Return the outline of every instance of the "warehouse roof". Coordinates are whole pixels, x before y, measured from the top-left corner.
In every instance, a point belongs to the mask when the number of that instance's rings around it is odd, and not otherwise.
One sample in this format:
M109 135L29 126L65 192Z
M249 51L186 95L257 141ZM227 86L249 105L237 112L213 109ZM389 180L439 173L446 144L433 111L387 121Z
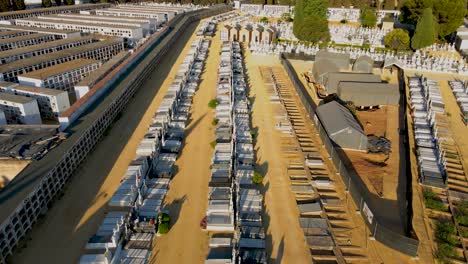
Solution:
M339 83L344 81L355 82L381 82L381 78L380 75L376 75L365 73L342 72L331 72L327 74L325 83L325 88L326 90L329 94L338 92L337 91L338 85Z
M386 83L372 83L350 82L340 82L337 93L341 100L346 101L350 101L359 106L389 105L398 105L400 96L400 92L397 85L393 85Z
M363 55L356 59L356 61L354 62L352 70L355 72L361 72L368 73L372 73L372 72L374 61L372 58L366 55Z
M319 60L314 63L313 69L313 73L315 80L315 81L319 82L320 81L320 77L325 74L331 72L338 72L339 70L339 68L332 62L328 60Z
M35 100L34 98L23 96L11 94L5 93L0 93L0 102L2 101L6 101L11 102L23 104L28 103Z
M20 69L25 67L39 64L43 62L52 60L77 54L85 51L92 50L103 47L108 46L119 43L122 43L122 40L115 38L111 38L101 41L84 45L77 47L38 56L9 63L0 65L0 73L11 71L16 69Z
M317 107L316 112L329 136L331 136L344 130L350 127L363 134L365 133L358 122L347 108L336 102L335 100L331 102Z
M337 53L329 52L325 50L321 50L319 51L318 51L315 57L315 62L317 62L321 60L327 60L333 63L340 69L347 69L349 68L350 60L350 54L346 53Z
M34 71L33 71L19 75L21 77L43 80L54 76L70 72L77 69L84 67L88 65L98 63L98 61L90 59L77 59L70 61L66 62Z
M169 12L174 12L172 11L165 11L157 10L159 11L147 10L135 9L127 8L123 9L119 8L110 8L106 9L98 10L100 11L119 12L126 13L132 13L136 14L140 13L142 14L146 14L153 15L151 14L157 15L155 14L163 15L168 13Z
M53 96L58 95L63 93L66 91L61 90L53 89L38 87L23 85L17 85L17 83L6 82L0 81L0 87L15 90L33 93L38 94L51 95Z
M37 33L32 33L34 34L30 34L13 37L12 38L0 39L0 45L4 44L9 43L26 40L40 38L44 37L49 36L49 34Z
M95 35L90 35L88 36L78 37L74 37L56 40L43 43L40 45L33 45L20 48L0 52L0 58L3 58L16 55L18 54L22 54L38 50L46 49L48 48L66 44L70 43L74 43L82 41L85 41L89 39L94 39L97 43L98 39Z

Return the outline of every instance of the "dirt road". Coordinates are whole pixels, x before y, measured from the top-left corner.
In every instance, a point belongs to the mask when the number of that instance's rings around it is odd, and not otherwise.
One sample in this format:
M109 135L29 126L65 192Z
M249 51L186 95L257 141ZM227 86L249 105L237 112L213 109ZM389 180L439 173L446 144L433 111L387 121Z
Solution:
M221 43L218 36L213 36L210 48L199 89L195 95L191 111L191 120L186 132L185 143L180 156L176 162L178 172L171 181L169 190L165 200L165 207L170 211L172 229L165 235L156 239L150 263L204 263L208 250L208 235L200 227L200 222L206 214L208 199L208 185L210 177L210 165L213 154L213 150L209 143L215 139L214 127L211 123L214 117L214 111L208 107L209 101L214 98L217 80L217 73L220 57Z
M252 123L254 130L258 128L258 133L256 145L258 170L265 174L265 210L264 223L267 227L267 249L271 254L272 263L311 263L311 256L305 242L303 233L299 226L298 217L299 213L297 207L294 196L289 189L289 180L286 170L287 163L281 154L280 138L279 134L275 129L275 123L273 107L269 100L269 95L263 81L258 67L262 65L267 66L274 64L278 65L279 61L271 56L252 56L250 52L246 52L246 63L250 86L250 97L254 99L252 115Z
M119 120L115 122L109 133L95 148L88 156L87 160L79 167L64 191L63 197L55 203L46 216L40 220L31 233L25 248L18 252L11 261L15 263L46 263L50 264L77 263L82 253L87 240L95 233L101 222L106 211L106 205L118 186L121 178L124 174L130 161L134 158L137 146L147 130L152 118L183 59L182 50L188 51L190 44L189 37L195 38L193 33L198 23L193 23L185 32L179 40L167 54L156 69L130 102Z

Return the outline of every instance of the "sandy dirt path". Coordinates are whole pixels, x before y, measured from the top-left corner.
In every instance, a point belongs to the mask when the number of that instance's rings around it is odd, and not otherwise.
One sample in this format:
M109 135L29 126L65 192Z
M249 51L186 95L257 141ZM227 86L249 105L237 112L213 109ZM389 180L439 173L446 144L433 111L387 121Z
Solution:
M176 163L178 171L171 181L169 190L164 203L170 214L172 227L168 234L156 239L150 263L204 263L208 250L208 234L200 228L200 222L206 214L208 199L208 185L210 177L210 166L213 153L213 149L209 143L215 140L214 127L211 123L214 117L214 111L208 107L209 101L214 98L217 80L217 74L221 44L219 37L213 36L201 83L195 95L191 111L191 120L185 132L186 136L182 152Z
M184 57L179 55L185 53L190 47L189 37L194 40L195 36L193 33L198 23L194 23L187 29L179 40L165 56L151 76L142 86L123 112L122 117L114 123L109 133L95 148L88 156L87 160L78 168L75 174L65 188L63 197L56 201L45 217L39 221L31 233L25 248L18 252L11 261L15 263L43 263L52 264L77 263L82 253L87 240L97 231L106 211L106 205L117 187L129 164L134 157L136 150L148 127L152 122L152 117L159 106L166 91L173 79Z
M298 217L299 213L294 196L290 190L289 178L286 172L286 161L281 154L280 136L275 127L273 105L269 100L269 95L263 81L259 70L259 66L270 66L274 64L278 65L279 60L271 56L252 56L250 52L246 52L246 63L250 86L250 97L254 99L252 115L252 125L254 129L258 129L258 135L256 139L257 163L257 169L265 175L265 209L264 222L267 232L267 249L271 255L272 263L309 263L313 260L306 245L303 233L299 225Z

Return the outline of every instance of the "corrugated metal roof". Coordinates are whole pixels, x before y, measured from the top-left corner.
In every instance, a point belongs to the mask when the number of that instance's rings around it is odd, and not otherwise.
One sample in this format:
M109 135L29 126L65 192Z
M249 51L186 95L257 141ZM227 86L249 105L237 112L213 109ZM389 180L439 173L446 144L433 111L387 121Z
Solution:
M349 128L351 128L364 135L365 135L363 130L357 121L347 108L341 105L335 101L319 106L316 111L325 129L330 137L335 134Z
M365 73L342 72L329 72L324 78L324 82L325 88L328 94L336 93L338 88L338 84L343 81L354 82L381 82L380 75L376 75Z
M363 55L356 59L356 61L354 62L352 70L355 72L372 73L373 66L374 60L370 57L366 55Z
M340 82L337 93L341 100L345 101L349 101L353 102L357 106L363 106L386 105L398 105L400 96L400 93L397 85L393 85L386 83L373 83L351 82Z

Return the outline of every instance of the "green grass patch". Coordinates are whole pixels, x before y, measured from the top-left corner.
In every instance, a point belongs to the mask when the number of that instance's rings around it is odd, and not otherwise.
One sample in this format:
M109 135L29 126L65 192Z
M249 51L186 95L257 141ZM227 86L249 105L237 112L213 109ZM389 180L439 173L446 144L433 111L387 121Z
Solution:
M214 127L215 126L218 124L218 119L214 118L211 123Z
M215 140L211 142L210 141L210 146L214 149L217 144L216 140Z
M216 99L212 99L208 104L209 107L213 109L215 109L218 104L219 104L217 100Z
M425 206L430 209L441 211L447 211L447 209L445 205L437 195L438 194L434 193L431 189L426 188L423 192Z

